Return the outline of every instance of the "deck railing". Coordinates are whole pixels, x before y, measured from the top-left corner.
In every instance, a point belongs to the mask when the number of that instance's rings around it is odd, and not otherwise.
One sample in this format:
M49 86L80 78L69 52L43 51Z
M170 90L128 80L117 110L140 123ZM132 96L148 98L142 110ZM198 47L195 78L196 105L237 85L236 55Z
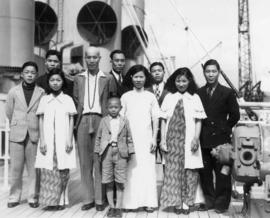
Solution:
M6 100L6 96L1 94L0 97L0 113L1 111L0 118L0 157L1 163L2 161L4 165L3 170L4 170L3 177L3 184L0 184L0 188L2 189L6 189L8 188L9 168L9 158L10 160L9 153L9 134L10 130L9 126L9 122L5 115L5 111L4 108Z

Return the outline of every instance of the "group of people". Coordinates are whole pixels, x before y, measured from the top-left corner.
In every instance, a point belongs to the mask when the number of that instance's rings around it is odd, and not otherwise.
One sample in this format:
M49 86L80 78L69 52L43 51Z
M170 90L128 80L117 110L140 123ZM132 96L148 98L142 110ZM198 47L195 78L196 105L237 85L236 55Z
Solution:
M203 66L203 71L207 84L199 89L189 68L184 67L178 69L164 82L164 66L159 62L152 63L149 70L142 65L134 65L124 75L125 55L121 50L114 50L111 54L112 71L108 73L102 72L99 67L101 56L98 48L91 46L86 49L85 58L87 69L75 76L74 81L68 80L60 69L61 57L57 51L51 50L47 52L45 63L46 73L38 78L38 66L33 62L26 62L22 67L22 83L10 90L7 100L6 113L10 121L11 188L7 207L14 207L19 204L22 190L22 175L25 162L29 175L29 189L28 202L30 207L44 206L46 210L62 210L68 203L68 184L70 169L76 168L75 143L77 147L81 174L82 198L82 210L88 210L95 207L97 211L102 211L109 204L108 217L122 217L122 209L135 210L142 208L150 213L159 207L173 207L175 212L187 214L195 203L200 203L198 210L214 209L218 213L224 213L229 207L231 194L230 166L225 166L218 162L212 153L213 148L231 141L232 128L239 119L239 108L233 91L219 83L220 65L215 59L208 60ZM164 165L163 170L164 177L160 196L158 196L156 176L156 164L159 158ZM215 182L213 176L215 172Z

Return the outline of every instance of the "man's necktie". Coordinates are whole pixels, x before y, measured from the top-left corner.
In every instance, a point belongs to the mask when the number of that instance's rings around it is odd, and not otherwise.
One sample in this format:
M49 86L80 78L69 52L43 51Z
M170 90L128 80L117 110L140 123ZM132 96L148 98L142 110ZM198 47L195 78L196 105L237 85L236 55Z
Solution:
M159 85L156 85L155 94L157 99L159 99L160 95Z
M207 94L209 101L211 99L213 92L213 87L210 87L210 85L207 89Z

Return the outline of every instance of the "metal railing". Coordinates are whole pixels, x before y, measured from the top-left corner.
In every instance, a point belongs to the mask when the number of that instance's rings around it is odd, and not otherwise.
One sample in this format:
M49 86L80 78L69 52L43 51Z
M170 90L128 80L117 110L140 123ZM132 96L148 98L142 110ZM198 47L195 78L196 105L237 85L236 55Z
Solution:
M0 188L3 189L8 189L9 168L9 158L10 160L9 153L9 133L10 131L9 122L5 114L6 94L2 94L1 92L0 97L0 161L4 164L2 169L2 165L1 167L1 171L3 168L3 178L1 178L1 181L3 181L3 184L0 184Z
M3 160L4 164L3 182L2 190L3 189L7 189L8 187L9 169L9 158L10 160L9 153L9 133L10 129L9 126L9 122L7 118L5 124L5 125L0 127L0 160Z

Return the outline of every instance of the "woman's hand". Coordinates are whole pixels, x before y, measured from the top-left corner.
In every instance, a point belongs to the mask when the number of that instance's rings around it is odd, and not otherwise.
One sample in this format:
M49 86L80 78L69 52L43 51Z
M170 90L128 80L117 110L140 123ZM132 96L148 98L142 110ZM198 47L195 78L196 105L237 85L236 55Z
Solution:
M46 146L45 142L41 142L40 145L40 152L44 155L46 155L47 151L47 144Z
M150 152L153 153L155 152L157 145L157 143L155 139L152 139Z
M164 152L168 152L168 150L167 145L165 140L161 140L160 143L160 149Z
M66 151L68 154L73 150L73 146L71 141L68 141L66 145Z
M199 146L199 139L194 137L191 143L191 151L194 153L198 150Z

